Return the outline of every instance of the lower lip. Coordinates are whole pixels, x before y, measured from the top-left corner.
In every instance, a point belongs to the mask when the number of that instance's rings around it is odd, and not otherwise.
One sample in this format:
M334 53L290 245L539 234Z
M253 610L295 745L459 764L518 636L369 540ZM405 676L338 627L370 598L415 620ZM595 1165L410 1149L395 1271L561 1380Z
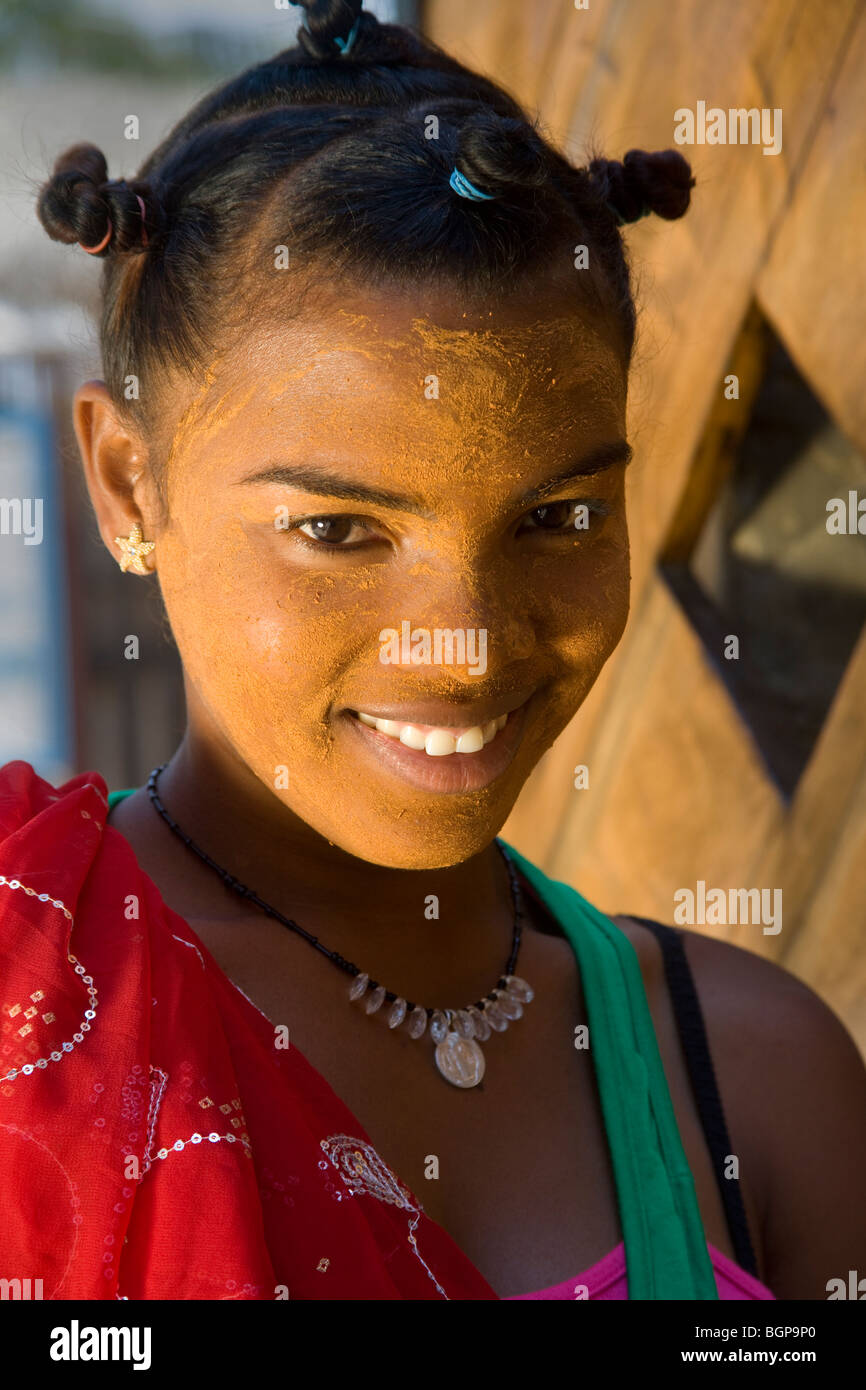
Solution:
M423 750L416 750L362 722L353 714L343 710L341 717L351 725L365 753L404 781L424 790L445 793L473 792L488 786L506 770L512 761L520 742L530 701L511 713L505 725L483 749L471 754L456 753L433 758Z

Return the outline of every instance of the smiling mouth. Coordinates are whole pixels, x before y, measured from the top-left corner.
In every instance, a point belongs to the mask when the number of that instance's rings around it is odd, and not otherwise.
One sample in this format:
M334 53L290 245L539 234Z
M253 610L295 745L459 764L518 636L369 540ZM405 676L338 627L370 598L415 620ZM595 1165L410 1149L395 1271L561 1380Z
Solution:
M359 721L407 747L426 754L430 757L446 757L455 754L473 754L479 752L495 739L510 717L509 712L484 723L471 726L439 726L380 718L361 710L352 710L348 712Z

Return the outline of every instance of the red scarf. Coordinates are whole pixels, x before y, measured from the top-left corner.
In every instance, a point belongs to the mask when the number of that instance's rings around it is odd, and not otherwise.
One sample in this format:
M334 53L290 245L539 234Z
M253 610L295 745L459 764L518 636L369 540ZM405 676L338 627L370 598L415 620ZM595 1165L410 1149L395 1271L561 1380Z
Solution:
M4 1195L0 1277L41 1280L44 1299L496 1299L497 1295L443 1228L424 1216L418 1200L379 1159L361 1125L294 1045L277 1049L272 1025L229 981L183 919L167 907L124 837L107 825L107 787L99 773L83 773L55 789L22 760L0 768L0 1179Z

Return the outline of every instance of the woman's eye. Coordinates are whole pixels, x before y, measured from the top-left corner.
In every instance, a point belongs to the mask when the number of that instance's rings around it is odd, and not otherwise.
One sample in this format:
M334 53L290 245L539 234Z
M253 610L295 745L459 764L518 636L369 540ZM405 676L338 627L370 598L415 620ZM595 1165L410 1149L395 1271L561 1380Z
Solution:
M560 534L590 530L592 515L609 515L612 509L608 503L599 499L569 499L539 506L527 514L520 529ZM337 514L298 518L288 529L298 532L310 543L322 547L352 549L375 537L375 532L358 518L350 515Z
M299 531L310 540L335 547L344 546L370 536L370 530L357 521L354 517L345 515L311 517L299 522L292 528Z
M569 499L542 505L529 512L525 520L529 523L528 529L555 532L589 530L592 515L610 515L611 505L599 499Z

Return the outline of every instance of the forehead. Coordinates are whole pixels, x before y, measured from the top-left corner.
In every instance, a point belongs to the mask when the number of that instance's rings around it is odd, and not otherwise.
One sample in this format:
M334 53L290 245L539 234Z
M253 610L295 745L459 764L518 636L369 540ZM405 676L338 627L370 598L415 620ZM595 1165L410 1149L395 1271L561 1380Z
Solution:
M540 444L548 454L624 428L627 371L614 340L582 312L568 309L562 290L470 300L453 289L420 288L361 293L340 285L306 298L299 312L268 321L238 337L208 368L203 384L190 397L174 435L169 461L205 453L212 464L233 457L240 437L259 454L302 442L307 457L333 458L335 445L374 459L386 446L396 469L410 457L417 465L428 451L439 460L460 456L464 464L482 450L489 467L498 453L525 456Z

